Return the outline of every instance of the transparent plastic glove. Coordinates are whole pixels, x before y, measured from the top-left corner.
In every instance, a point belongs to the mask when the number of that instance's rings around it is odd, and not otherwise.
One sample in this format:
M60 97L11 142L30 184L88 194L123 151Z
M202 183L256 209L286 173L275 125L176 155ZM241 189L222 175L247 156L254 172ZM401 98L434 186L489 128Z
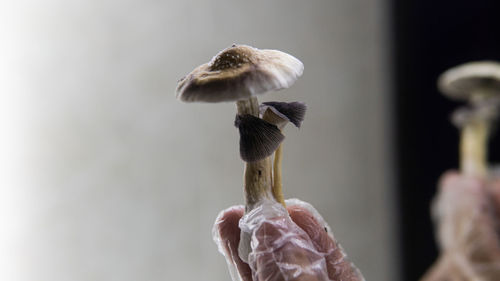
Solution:
M244 206L235 206L222 211L216 220L213 230L214 240L218 246L220 251L226 258L233 281L312 280L341 280L345 281L364 280L360 273L346 257L341 247L334 239L328 226L316 210L309 204L296 199L286 200L288 212L279 203L272 201L265 201L244 216Z
M437 239L440 250L440 256L438 260L422 279L426 281L455 280L500 280L500 260L499 225L500 195L500 177L494 176L488 180L463 175L457 172L453 171L445 173L440 181L438 193L433 203L433 215L437 232Z

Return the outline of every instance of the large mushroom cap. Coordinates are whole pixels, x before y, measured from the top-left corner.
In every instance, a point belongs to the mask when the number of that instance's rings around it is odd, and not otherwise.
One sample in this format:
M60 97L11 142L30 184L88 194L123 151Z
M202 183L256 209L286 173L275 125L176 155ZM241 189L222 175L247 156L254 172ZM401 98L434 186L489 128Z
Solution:
M261 50L245 45L234 45L223 50L213 57L211 61L198 67L179 81L176 91L177 98L185 102L213 102L234 101L244 99L273 90L277 90L290 87L303 73L303 64L299 60L292 56L283 52L275 50Z
M500 63L492 61L480 61L478 62L472 62L463 64L448 70L441 75L438 80L438 87L442 93L453 99L460 100L470 100L473 94L477 94L478 90L484 91L488 94L500 94Z

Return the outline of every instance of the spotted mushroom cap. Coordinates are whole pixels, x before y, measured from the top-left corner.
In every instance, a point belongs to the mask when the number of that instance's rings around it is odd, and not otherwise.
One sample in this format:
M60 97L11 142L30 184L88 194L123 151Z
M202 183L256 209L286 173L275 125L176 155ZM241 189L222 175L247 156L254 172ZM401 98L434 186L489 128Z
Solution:
M469 100L481 90L483 94L494 95L500 95L500 63L493 61L479 61L477 62L469 62L450 69L443 73L438 80L438 87L443 94L453 99L460 100Z
M185 102L213 102L234 101L244 99L273 90L277 90L290 87L303 73L303 64L299 60L292 56L283 52L275 50L262 50L244 45L234 45L223 50L211 59L211 61L198 67L179 81L176 91L177 98Z

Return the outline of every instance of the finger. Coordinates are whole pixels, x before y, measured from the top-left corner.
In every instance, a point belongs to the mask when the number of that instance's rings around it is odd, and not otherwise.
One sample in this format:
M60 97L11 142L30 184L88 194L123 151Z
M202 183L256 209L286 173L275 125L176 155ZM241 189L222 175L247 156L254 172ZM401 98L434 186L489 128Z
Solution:
M357 269L347 259L345 254L340 246L327 231L324 225L319 223L313 214L307 209L300 205L289 205L288 211L293 221L309 236L318 252L325 254L326 263L329 280L347 280L351 281L358 280L363 280L363 278Z
M239 221L244 213L244 206L235 206L221 212L215 223L214 230L216 232L214 236L218 237L218 241L216 241L226 258L234 281L235 274L239 275L242 281L252 281L252 273L249 266L241 260L238 254L238 247L240 239L240 234ZM234 269L236 269L236 273Z

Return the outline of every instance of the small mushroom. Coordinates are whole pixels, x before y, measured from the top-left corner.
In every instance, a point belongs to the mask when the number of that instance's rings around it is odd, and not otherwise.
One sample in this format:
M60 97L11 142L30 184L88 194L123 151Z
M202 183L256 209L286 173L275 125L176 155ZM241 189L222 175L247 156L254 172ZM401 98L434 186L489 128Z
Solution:
M303 64L293 56L277 50L261 50L249 46L232 44L234 45L221 51L207 63L198 67L179 81L176 91L177 99L186 102L206 102L210 103L236 101L238 116L245 121L237 124L246 124L249 119L246 114L259 117L259 104L256 95L263 94L268 91L277 90L290 87L303 72ZM241 155L243 160L254 160L246 163L245 174L245 188L247 208L251 208L262 196L267 196L267 192L271 187L272 178L271 165L269 157L262 154L253 154L245 147L239 149L247 154ZM264 151L269 152L268 148L279 145L282 139L273 137L268 140L277 142L264 149L259 148L254 151L260 152ZM253 120L252 126L258 123Z
M482 177L486 176L488 168L487 161L487 141L489 137L492 123L496 118L500 103L500 63L491 61L480 61L467 63L450 69L443 73L438 80L438 87L442 93L452 99L468 101L469 105L465 108L461 108L454 113L452 118L454 123L461 129L460 148L460 169L466 174Z
M235 121L235 126L239 129L240 135L240 154L242 159L246 162L254 162L265 158L271 155L276 150L283 140L284 137L278 127L257 117L247 114L242 115L237 115Z
M292 102L288 103L284 102L264 102L260 107L261 116L268 115L268 121L276 125L281 131L288 122L293 123L299 129L303 121L307 107L305 103L301 102ZM267 120L266 118L263 119Z
M307 107L304 102L292 102L288 103L284 102L264 102L260 107L261 114L263 119L277 126L282 131L286 125L290 122L299 129L304 118ZM282 189L282 161L283 147L281 143L275 152L273 170L274 179L273 180L272 192L275 199L285 207L284 196Z

